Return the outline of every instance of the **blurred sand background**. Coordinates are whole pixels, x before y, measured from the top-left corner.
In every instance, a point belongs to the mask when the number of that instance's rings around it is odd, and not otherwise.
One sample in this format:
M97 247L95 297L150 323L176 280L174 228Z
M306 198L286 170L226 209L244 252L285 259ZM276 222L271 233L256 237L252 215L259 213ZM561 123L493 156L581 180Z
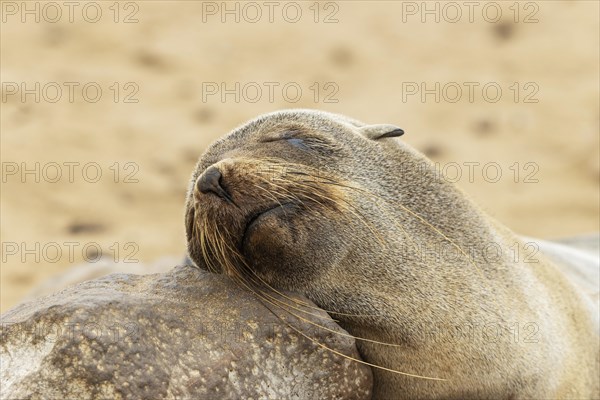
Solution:
M547 239L599 231L599 3L595 1L518 2L519 16L515 22L514 2L496 2L503 14L498 22L487 22L482 13L483 2L474 10L472 23L465 6L461 20L453 24L454 12L440 10L440 22L432 15L410 14L406 2L357 1L316 3L320 13L315 23L315 2L297 2L303 15L295 24L282 17L283 1L274 9L273 22L269 22L268 9L261 1L262 18L254 24L255 10L240 8L239 23L234 15L208 14L221 4L188 1L144 1L119 3L117 23L113 2L94 2L102 9L102 18L94 23L83 19L81 2L70 23L66 6L58 23L24 15L10 7L21 3L4 1L1 30L1 153L3 172L1 199L1 239L3 246L1 277L1 311L6 311L35 286L84 259L80 251L86 243L99 243L105 256L115 257L115 242L119 260L139 249L133 258L147 263L167 255L184 255L183 205L189 176L196 160L210 142L259 113L290 107L316 108L342 113L370 123L394 123L405 129L404 140L443 165L454 162L462 167L463 176L457 183L489 213L519 233ZM406 87L412 82L434 88L435 82L480 83L472 103L466 89L458 102L406 95ZM208 82L225 83L229 89L255 81L265 90L257 102L251 90L237 102L231 94L224 100L203 90ZM58 243L63 253L55 262L35 261L35 255L7 254L7 242L35 249L35 243L51 252L48 243ZM6 173L14 165L30 167L58 164L64 167L59 182ZM56 81L65 91L56 103L50 91L37 103L33 95L12 94L10 82L34 87ZM497 183L482 178L482 167L476 167L473 183L468 179L466 162L497 163L503 174ZM104 175L93 184L82 178L81 165L95 161ZM498 102L485 101L480 87L494 81L504 90ZM92 103L82 96L81 87L91 81L103 89L101 100ZM287 101L280 88L292 82L303 90L298 102ZM65 162L80 162L69 183ZM64 82L79 83L72 103ZM125 103L123 98L137 86L136 103ZM264 82L278 82L271 102ZM537 86L536 104L523 101ZM516 81L521 91L517 102L510 88ZM72 259L65 242L77 242ZM294 20L295 7L286 9L288 20ZM46 20L55 18L54 10L46 9ZM119 99L114 100L114 83L120 88ZM514 164L521 173L515 183ZM314 85L321 91L316 99Z

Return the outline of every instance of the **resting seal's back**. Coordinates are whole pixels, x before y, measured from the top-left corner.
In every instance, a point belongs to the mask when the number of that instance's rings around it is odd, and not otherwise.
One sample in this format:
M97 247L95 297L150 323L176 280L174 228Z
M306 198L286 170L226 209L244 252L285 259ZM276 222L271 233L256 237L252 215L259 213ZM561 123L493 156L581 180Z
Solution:
M367 125L343 116L308 110L290 110L264 115L238 128L213 144L201 157L191 179L186 208L186 226L189 255L199 267L225 273L242 284L255 289L271 305L292 311L292 303L265 298L265 287L298 291L332 314L348 332L368 340L359 341L359 350L366 361L397 372L374 368L375 398L463 398L597 398L599 371L597 305L584 296L550 261L541 258L530 263L529 246L474 205L465 194L437 175L431 161L396 138L403 130L391 125ZM395 347L376 342L394 343Z

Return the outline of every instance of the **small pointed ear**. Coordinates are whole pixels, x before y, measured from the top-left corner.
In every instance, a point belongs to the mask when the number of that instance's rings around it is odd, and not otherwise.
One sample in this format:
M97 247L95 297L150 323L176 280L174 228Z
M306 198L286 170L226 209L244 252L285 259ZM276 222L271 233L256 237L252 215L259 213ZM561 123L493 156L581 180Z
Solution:
M376 140L384 138L393 137L398 137L403 135L404 131L396 126L387 124L377 124L375 125L367 125L359 128L360 133L369 139Z

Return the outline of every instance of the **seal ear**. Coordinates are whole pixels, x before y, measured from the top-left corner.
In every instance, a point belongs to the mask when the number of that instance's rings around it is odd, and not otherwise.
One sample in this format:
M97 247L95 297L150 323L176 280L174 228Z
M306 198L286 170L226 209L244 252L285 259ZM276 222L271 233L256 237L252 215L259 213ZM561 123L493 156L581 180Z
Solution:
M396 126L388 124L378 124L374 125L367 125L359 128L359 132L363 135L369 139L376 140L384 138L394 137L398 137L404 135L404 131Z

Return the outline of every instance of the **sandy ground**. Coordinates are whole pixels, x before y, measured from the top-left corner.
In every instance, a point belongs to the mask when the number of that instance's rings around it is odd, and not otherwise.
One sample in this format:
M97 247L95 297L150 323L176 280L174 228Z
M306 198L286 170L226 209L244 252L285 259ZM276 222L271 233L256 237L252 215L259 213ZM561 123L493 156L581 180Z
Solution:
M2 2L1 46L1 144L2 172L1 211L1 311L5 311L41 282L73 265L98 253L123 261L150 262L162 256L184 254L183 204L188 180L195 161L210 142L246 120L264 112L291 107L308 107L343 113L370 123L395 123L407 131L402 139L429 155L450 176L464 189L489 213L519 233L546 239L599 231L599 2L593 1L509 2L480 3L471 11L459 1L461 17L444 3L428 2L430 9L439 8L439 15L422 13L421 2L375 2L369 1L276 3L270 23L269 7L258 1L254 10L243 3L227 3L234 14L223 14L221 2L145 1L124 3L102 2L80 3L72 12L59 1L62 15L38 2L27 2L33 14L22 13L21 2ZM496 23L497 8L503 13Z

